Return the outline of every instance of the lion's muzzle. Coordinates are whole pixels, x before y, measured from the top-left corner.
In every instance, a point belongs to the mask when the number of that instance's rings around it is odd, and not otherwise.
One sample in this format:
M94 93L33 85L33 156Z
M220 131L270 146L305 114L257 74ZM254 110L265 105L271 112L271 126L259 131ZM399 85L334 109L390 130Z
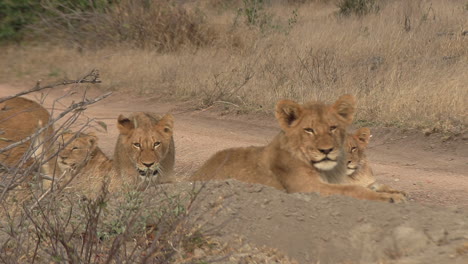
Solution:
M347 177L348 176L352 175L358 168L358 166L355 162L349 161L348 161L346 173Z
M311 160L311 164L316 168L320 170L326 171L327 170L331 170L338 164L336 160L332 159L327 156L326 157L318 161L315 161Z

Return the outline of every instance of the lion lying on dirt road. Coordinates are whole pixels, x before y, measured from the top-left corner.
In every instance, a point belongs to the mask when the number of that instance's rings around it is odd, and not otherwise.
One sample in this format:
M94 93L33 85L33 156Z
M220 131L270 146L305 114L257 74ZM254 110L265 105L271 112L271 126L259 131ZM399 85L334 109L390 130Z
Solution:
M80 169L80 173L87 174L101 173L101 171L109 171L112 165L111 161L102 151L97 145L98 137L91 133L90 134L82 133L75 134L75 133L68 132L61 135L61 139L64 145L59 154L58 164L63 171Z
M69 187L82 191L92 197L101 187L107 176L111 179L111 192L123 184L139 184L142 180L155 183L160 181L161 176L168 176L173 172L175 156L175 150L173 138L173 117L169 114L162 117L152 113L137 112L133 114L128 118L119 115L118 126L120 133L115 149L114 162L107 158L97 145L97 136L81 133L77 135L73 133L65 133L61 135L63 149L59 150L58 163L53 159L41 167L50 178L64 177L60 183L66 182L68 176L75 175ZM28 99L19 97L0 103L0 148L6 147L13 143L24 139L32 135L41 127L49 122L50 116L47 110L37 103ZM52 125L36 138L0 154L0 163L9 167L16 167L27 151L33 151L32 157L41 157L45 149L47 155L55 153L57 149L53 141L54 130ZM47 189L52 181L48 179L42 182ZM34 160L30 159L25 166L33 164ZM41 143L47 140L46 144Z
M21 141L26 139L48 124L50 118L50 114L43 106L36 102L22 97L16 97L0 103L0 149ZM53 126L50 126L39 135L15 147L0 154L0 163L8 167L16 167L20 166L25 169L33 164L34 161L39 162L46 159L53 154L55 149L52 142L51 138L54 132ZM42 166L43 174L52 175L55 170L55 159L53 159ZM32 157L27 160L22 160L28 157Z
M102 183L110 181L109 191L113 192L121 188L125 185L138 185L144 182L158 183L161 176L168 176L173 172L175 156L175 150L173 138L173 117L169 114L162 117L153 113L137 112L126 118L120 114L117 124L120 134L115 147L114 160L109 159L97 145L98 139L95 135L81 133L77 135L73 133L64 133L63 138L64 143L70 142L59 154L59 164L63 170L76 171L77 174L69 186L90 198L96 197L102 187ZM92 191L87 190L88 185L92 187Z
M160 182L161 178L170 176L173 172L175 160L175 147L173 137L173 117L170 113L162 116L152 113L144 112L137 112L127 117L119 115L117 126L120 132L115 148L113 166L117 178L122 181L137 184L142 181L156 183Z
M84 194L90 198L94 198L98 195L103 183L107 182L112 174L112 160L109 159L98 146L98 138L93 134L67 132L62 134L60 138L61 142L64 146L60 151L58 155L58 164L61 170L66 173L66 178L60 182L65 184L70 180L67 187L79 192L80 194ZM70 179L73 175L74 179Z
M329 195L338 194L351 196L360 199L394 202L400 202L405 200L404 195L389 193L378 193L362 186L337 184L343 182L343 177L346 177L346 156L344 151L346 132L346 128L352 123L356 106L355 98L350 95L343 95L333 105L327 105L320 102L312 102L301 105L289 100L283 100L277 103L275 114L282 130L267 146L259 147L234 148L221 151L212 156L190 179L194 181L233 178L241 181L267 185L289 192L318 192L322 195Z
M365 127L355 130L355 134L347 134L346 144L347 164L347 172L346 170L347 179L344 183L348 183L370 188L371 189L378 192L399 193L406 195L404 192L396 190L384 184L377 183L366 156L365 151L369 143L371 132L369 128Z

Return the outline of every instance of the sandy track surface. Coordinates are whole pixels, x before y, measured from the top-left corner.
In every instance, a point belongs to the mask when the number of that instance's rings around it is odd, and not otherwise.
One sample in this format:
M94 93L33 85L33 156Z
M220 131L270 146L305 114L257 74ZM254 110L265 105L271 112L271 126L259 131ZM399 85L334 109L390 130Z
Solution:
M437 135L425 136L417 132L404 132L394 129L374 128L368 155L378 180L409 193L412 200L419 203L441 205L453 205L468 207L468 140L460 137L443 142ZM107 133L97 132L100 139L99 144L108 156L112 156L114 146L118 133L115 125L117 116L121 114L129 114L136 111L150 111L159 113L172 112L175 117L175 134L177 157L176 169L178 178L182 178L195 169L212 154L224 148L267 144L280 129L273 118L262 118L251 116L232 117L224 118L216 114L202 111L184 111L182 106L172 103L163 102L155 98L145 98L114 93L111 97L88 108L84 114L88 117L103 121L108 125ZM45 104L50 109L52 100L71 90L67 89L49 89ZM22 91L26 87L15 87L7 85L0 85L0 96L10 95ZM61 101L65 104L82 96L84 88L76 88L77 94ZM100 95L99 91L92 90L87 92L87 96ZM29 98L39 98L38 94L31 94ZM64 106L56 104L59 109Z

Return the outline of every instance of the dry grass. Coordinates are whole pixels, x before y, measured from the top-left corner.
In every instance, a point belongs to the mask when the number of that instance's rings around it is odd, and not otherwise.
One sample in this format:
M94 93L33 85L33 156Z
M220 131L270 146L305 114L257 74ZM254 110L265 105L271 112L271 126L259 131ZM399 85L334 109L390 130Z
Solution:
M155 49L144 49L118 45L106 48L77 50L60 45L44 44L2 48L0 79L4 82L20 79L27 80L48 77L65 77L80 74L90 67L101 69L104 89L123 90L144 94L159 94L181 100L196 98L197 106L206 107L214 103L228 102L225 107L250 111L271 111L276 101L285 97L299 101L316 100L329 101L344 93L354 93L359 99L358 121L367 124L382 124L409 127L427 128L458 133L465 129L468 119L466 112L468 73L468 36L461 33L468 29L468 12L465 1L458 0L428 1L387 1L378 13L361 17L336 17L336 6L325 1L315 1L302 5L289 5L275 4L264 10L271 16L270 27L261 29L245 25L245 19L232 7L207 9L196 1L186 8L205 11L206 21L216 33L210 45L200 48L186 47L178 51L162 53ZM294 16L293 10L297 13L297 22L291 22Z

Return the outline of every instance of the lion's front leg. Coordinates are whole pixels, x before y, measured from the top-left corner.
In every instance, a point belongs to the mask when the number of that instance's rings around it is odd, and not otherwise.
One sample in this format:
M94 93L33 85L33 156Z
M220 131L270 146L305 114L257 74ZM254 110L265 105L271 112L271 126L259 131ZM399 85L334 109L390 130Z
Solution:
M382 201L394 203L399 203L407 201L405 195L398 193L377 192L365 187L355 185L333 184L325 183L320 179L320 175L316 171L303 169L303 170L297 169L294 174L282 175L284 177L278 177L288 193L301 192L317 192L324 196L333 195L345 195L359 199L368 200Z
M325 183L321 183L317 186L319 190L318 192L322 195L330 195L339 194L353 197L359 199L367 200L382 201L394 203L401 203L406 201L406 196L401 193L376 192L370 189L361 186L351 185L329 184Z
M405 196L406 197L408 196L406 192L394 189L388 185L382 184L376 182L374 183L369 185L368 188L376 192L383 193L390 193L401 194Z

